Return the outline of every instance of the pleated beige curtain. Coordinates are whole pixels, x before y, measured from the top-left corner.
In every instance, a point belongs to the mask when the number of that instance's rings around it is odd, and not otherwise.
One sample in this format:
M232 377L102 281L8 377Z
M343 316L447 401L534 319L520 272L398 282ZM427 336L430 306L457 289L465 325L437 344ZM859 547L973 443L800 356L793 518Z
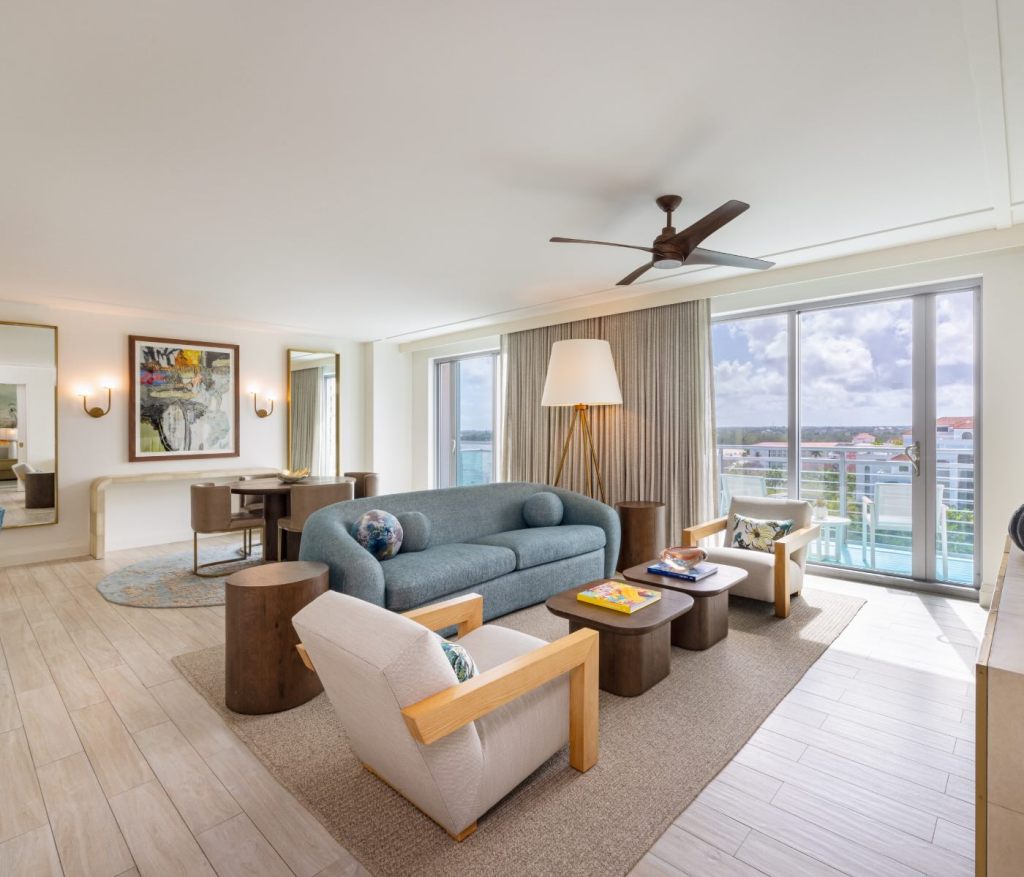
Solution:
M602 338L610 343L623 398L622 406L601 406L590 409L591 423L609 504L630 500L654 500L666 503L670 542L676 545L683 527L714 517L714 494L717 481L709 302L699 300L528 330L502 336L505 395L502 468L503 480L552 483L572 411L571 407L543 408L540 404L552 343L567 339ZM562 479L562 486L588 493L583 456L577 441Z

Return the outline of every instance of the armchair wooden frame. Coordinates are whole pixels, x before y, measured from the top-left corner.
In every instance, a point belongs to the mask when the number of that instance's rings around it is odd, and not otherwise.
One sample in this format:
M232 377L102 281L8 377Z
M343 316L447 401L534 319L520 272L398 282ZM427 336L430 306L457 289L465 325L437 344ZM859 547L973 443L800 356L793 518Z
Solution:
M775 615L780 618L787 618L790 613L790 568L789 561L793 553L809 544L820 536L820 526L812 525L792 532L774 542L774 593ZM725 530L728 522L728 516L722 516L711 521L684 529L682 533L683 546L694 547L698 545L699 540Z
M448 688L403 709L402 714L410 733L417 742L429 745L534 689L565 674L569 674L569 764L584 773L597 763L599 735L599 635L596 630L581 629L533 651L510 660L467 681ZM483 597L478 594L468 594L406 612L405 616L432 630L456 626L460 638L483 624ZM315 669L302 643L296 647L306 667ZM475 822L453 839L461 841L477 829Z

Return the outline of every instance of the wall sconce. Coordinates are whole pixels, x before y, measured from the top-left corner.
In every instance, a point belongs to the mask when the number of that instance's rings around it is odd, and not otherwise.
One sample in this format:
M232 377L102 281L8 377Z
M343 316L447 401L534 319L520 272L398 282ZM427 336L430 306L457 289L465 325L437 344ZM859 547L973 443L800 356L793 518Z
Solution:
M250 388L248 393L252 394L254 411L258 418L266 418L273 414L275 399L273 395L267 395L266 399L270 409L263 408L259 408L257 402L258 388Z
M87 403L87 398L92 392L90 388L79 388L75 393L82 398L83 409L91 418L100 418L108 414L111 408L112 394L112 388L110 383L105 383L102 387L106 390L107 396L107 401L105 410L97 406L89 407Z

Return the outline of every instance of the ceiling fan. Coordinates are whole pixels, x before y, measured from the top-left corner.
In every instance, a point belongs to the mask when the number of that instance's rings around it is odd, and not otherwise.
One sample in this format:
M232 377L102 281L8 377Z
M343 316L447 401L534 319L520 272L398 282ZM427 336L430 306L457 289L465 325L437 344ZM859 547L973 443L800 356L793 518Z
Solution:
M652 259L619 281L616 285L630 285L651 268L672 269L687 265L715 265L764 270L773 266L773 262L705 249L698 246L703 240L748 209L750 205L739 200L730 200L679 233L672 225L672 215L682 202L681 195L662 195L655 199L658 207L667 214L666 225L655 239L651 247L560 237L551 237L550 242L579 243L621 247L639 250L652 254Z

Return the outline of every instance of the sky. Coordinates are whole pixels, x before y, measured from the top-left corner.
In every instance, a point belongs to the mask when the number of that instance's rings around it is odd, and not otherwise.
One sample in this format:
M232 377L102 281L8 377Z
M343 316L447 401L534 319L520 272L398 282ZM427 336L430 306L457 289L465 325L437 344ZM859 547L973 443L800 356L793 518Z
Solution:
M912 300L902 299L807 312L799 315L799 358L801 397L801 424L812 426L910 425L911 421ZM720 427L787 425L787 316L783 314L715 323L713 327L717 420ZM973 295L969 292L937 296L936 319L937 416L970 416L973 412Z
M491 430L493 426L494 378L494 357L489 354L477 357L469 357L459 361L460 403L460 430Z

